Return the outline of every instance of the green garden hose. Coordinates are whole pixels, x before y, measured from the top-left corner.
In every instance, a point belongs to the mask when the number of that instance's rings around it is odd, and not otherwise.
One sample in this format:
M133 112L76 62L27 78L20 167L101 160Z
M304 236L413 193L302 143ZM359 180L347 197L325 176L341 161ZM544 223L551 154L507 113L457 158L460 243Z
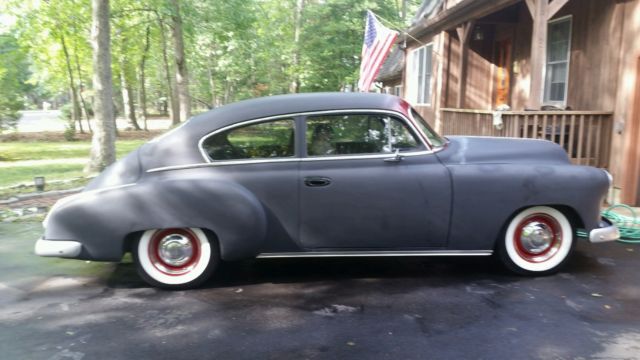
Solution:
M623 204L616 204L602 211L601 215L618 227L620 234L620 239L617 241L628 244L640 244L640 220L633 209L627 205ZM625 216L613 211L616 208L622 208L628 211L632 216ZM587 238L588 234L582 230L576 232L576 236Z
M600 214L617 226L620 232L620 239L617 241L630 244L640 244L640 220L637 216L633 208L624 204L617 204L608 208ZM621 208L627 210L632 216L625 216L613 211L615 208Z

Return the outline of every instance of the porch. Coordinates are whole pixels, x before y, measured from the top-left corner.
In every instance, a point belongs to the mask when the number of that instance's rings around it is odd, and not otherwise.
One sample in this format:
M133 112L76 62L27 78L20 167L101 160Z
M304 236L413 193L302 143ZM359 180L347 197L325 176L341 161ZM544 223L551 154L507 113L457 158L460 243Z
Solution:
M494 112L485 110L441 108L441 120L438 131L445 136L453 135L488 136L539 139L552 141L563 147L574 164L587 165L603 168L609 168L609 160L611 148L611 137L613 113L604 111L501 111L502 127L494 126Z

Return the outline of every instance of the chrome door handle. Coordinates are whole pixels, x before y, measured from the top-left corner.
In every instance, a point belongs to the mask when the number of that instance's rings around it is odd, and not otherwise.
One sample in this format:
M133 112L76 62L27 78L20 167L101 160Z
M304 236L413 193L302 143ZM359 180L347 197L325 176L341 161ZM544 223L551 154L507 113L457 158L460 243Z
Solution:
M384 159L385 162L400 162L403 158L403 157L400 153L399 149L396 149L396 150L394 153L393 157L387 158Z
M326 177L316 176L311 176L309 177L305 177L304 182L306 186L311 187L319 187L326 186L331 184L331 179Z

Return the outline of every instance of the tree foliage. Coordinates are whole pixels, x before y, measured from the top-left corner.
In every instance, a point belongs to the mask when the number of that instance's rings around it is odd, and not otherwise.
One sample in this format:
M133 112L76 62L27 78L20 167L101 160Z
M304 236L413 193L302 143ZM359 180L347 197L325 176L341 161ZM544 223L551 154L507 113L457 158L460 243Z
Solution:
M176 59L175 16L181 21L189 97L196 111L246 98L298 91L338 91L357 82L366 8L403 28L399 13L401 0L142 0L133 2L125 0L111 0L111 43L114 95L113 101L118 115L132 114L146 120L146 113L164 113L178 110L179 63ZM4 0L0 10L18 19L13 33L0 37L0 50L6 46L16 46L21 52L21 58L9 59L4 53L0 65L0 79L12 79L13 85L2 85L2 92L10 91L14 96L2 96L2 102L20 100L27 80L34 85L30 91L62 101L75 102L78 120L90 116L94 97L91 87L92 71L90 38L91 20L91 4L84 0ZM415 9L420 1L411 0L408 8ZM5 65L9 61L20 61L20 67Z
M30 73L29 73L27 57L24 51L19 47L16 37L11 33L0 34L0 134L4 130L14 127L19 115L19 110L23 109L25 101L25 97L32 87L27 83Z

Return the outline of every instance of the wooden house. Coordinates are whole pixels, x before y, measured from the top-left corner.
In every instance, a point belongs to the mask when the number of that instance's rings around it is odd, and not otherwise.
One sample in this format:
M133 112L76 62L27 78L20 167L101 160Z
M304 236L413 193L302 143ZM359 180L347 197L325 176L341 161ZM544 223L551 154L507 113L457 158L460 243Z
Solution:
M640 0L426 0L417 15L412 26L399 36L397 47L387 60L378 77L386 91L400 95L409 101L444 135L480 135L537 138L554 141L563 146L574 163L607 168L614 176L615 200L640 206Z

